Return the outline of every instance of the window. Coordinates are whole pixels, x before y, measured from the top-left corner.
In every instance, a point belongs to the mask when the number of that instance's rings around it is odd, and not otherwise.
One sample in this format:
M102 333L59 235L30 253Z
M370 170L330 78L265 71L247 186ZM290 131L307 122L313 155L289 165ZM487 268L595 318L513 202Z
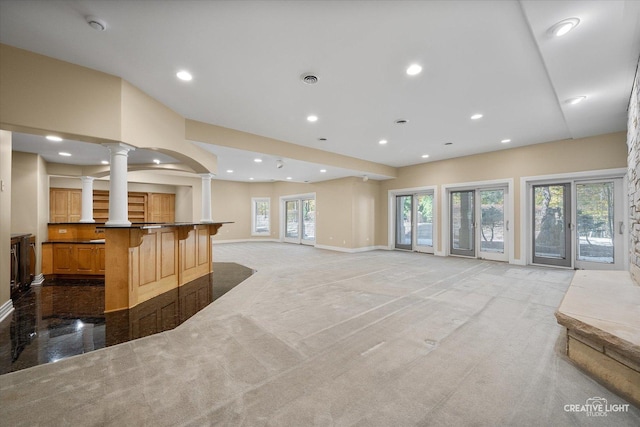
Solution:
M266 236L270 235L270 198L252 198L252 235L257 236Z

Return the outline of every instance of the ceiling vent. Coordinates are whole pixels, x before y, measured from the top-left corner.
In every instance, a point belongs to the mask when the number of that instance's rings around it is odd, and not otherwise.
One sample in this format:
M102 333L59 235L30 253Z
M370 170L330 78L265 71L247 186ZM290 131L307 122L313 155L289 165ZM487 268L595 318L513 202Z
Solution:
M317 76L310 73L305 73L301 75L301 79L305 84L312 85L316 84L318 82L318 78Z
M395 124L398 124L402 125L408 123L408 120L404 119L399 119L394 121Z

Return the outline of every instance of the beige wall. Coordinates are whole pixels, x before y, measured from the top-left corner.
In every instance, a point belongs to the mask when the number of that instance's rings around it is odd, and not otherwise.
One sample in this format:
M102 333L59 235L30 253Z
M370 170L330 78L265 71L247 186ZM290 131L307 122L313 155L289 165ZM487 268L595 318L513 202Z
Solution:
M381 185L381 195L386 201L389 190L436 185L440 191L442 185L494 180L514 179L514 208L515 222L514 226L515 258L520 260L520 229L521 225L520 210L521 199L520 194L520 178L524 177L620 168L626 168L626 153L625 132L621 132L594 137L574 140L565 140L510 149L412 166L399 169L398 179L383 181ZM388 211L385 200L385 206L378 210L377 233L376 244L386 246L388 242ZM435 225L441 230L442 219L440 214ZM442 246L438 243L437 250L442 251ZM437 193L438 201L442 200L441 195Z
M245 183L217 180L212 182L212 209L213 219L217 221L233 221L235 224L225 225L214 238L219 241L257 239L280 239L281 199L302 195L316 194L316 245L348 250L373 246L375 238L375 211L379 196L379 183L371 180L365 183L359 178L345 178L311 184L281 182L267 183ZM271 236L251 236L251 199L260 197L271 198Z
M217 173L217 157L192 143L185 140L185 119L178 114L132 85L125 81L121 81L122 101L122 141L137 147L152 148L169 155L192 168L195 173Z
M177 186L154 183L150 183L128 182L128 191L135 192L142 192L165 193L176 194L177 190ZM79 178L74 178L51 176L49 180L49 187L54 188L82 189L82 183ZM93 183L93 189L98 190L109 191L110 187L110 183L109 180L103 179L96 179Z
M4 224L11 224L11 199L12 187L11 183L12 173L12 143L11 132L0 130L0 234L0 242L5 242L0 245L0 308L10 300L10 245L6 243L10 241L11 228Z
M0 94L0 126L4 129L40 134L46 131L54 131L65 138L82 140L90 142L107 141L119 141L121 136L121 80L113 76L76 65L5 45L0 44Z
M36 274L40 274L41 258L40 243L48 238L46 224L48 220L48 177L44 160L39 155L28 153L14 152L12 159L12 174L11 233L28 233L36 236Z

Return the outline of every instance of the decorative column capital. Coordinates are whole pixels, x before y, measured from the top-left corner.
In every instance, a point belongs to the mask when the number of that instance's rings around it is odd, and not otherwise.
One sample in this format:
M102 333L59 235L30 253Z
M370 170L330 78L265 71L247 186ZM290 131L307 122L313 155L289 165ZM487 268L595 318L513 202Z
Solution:
M127 156L129 151L134 151L136 148L133 146L124 143L118 142L114 143L103 143L102 145L108 148L110 151L112 155L122 155Z

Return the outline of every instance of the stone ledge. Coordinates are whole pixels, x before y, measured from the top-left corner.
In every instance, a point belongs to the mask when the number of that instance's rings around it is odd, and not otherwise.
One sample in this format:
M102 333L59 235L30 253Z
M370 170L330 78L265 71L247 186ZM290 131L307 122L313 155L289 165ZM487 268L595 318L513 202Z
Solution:
M568 329L567 356L594 376L640 406L640 287L633 280L630 273L625 271L581 271L576 272L572 281L556 314L557 322Z

